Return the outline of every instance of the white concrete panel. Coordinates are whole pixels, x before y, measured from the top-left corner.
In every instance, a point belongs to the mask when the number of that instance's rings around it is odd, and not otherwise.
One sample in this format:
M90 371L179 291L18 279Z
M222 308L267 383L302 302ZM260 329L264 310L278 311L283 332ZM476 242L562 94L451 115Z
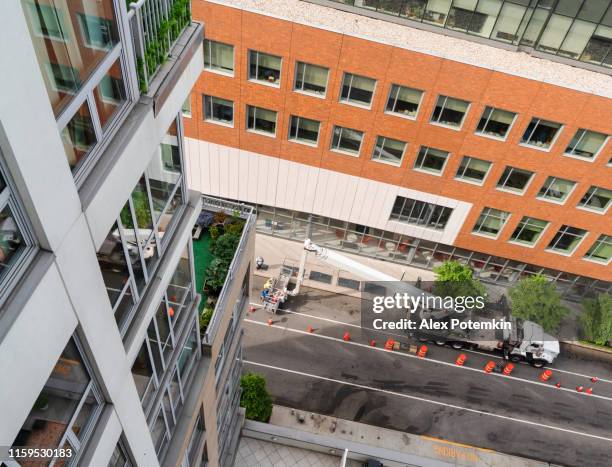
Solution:
M108 465L113 452L122 432L122 428L119 419L115 410L112 410L111 414L98 441L90 460L87 464L81 463L90 467L103 466Z
M279 159L279 169L277 179L277 186L275 196L275 206L284 206L286 199L286 193L288 181L290 162L283 159Z
M210 194L216 196L220 196L220 152L218 147L216 148L210 148L209 155L209 172Z
M250 177L249 170L249 155L242 151L238 151L239 161L239 190L238 188L239 199L244 200L248 200L248 183Z
M228 159L229 181L229 186L228 197L232 199L239 199L239 188L240 178L239 159L239 155L237 150L233 148L228 148Z
M470 203L433 194L322 169L246 151L239 151L238 160L239 182L238 199L249 202L276 206L281 208L301 211L352 222L390 231L449 244L453 244L471 207ZM442 231L388 220L397 195L453 208L453 212L445 229ZM200 141L198 154L194 151L192 155L200 158L200 165L205 167L207 163L216 167L220 149L218 145ZM212 186L208 194L217 194Z
M229 168L229 159L231 148L227 147L222 147L219 153L219 196L226 198L229 197L230 189L230 178L231 176Z
M57 268L54 263L43 277L29 297L0 344L0 368L4 377L0 388L0 445L11 445L18 433L57 361L77 325L77 319Z

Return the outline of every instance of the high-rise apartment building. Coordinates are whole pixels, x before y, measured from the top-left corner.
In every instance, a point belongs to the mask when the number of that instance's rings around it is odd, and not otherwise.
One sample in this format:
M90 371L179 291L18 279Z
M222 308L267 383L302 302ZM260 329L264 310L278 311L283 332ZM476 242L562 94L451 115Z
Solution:
M26 0L1 2L0 13L0 311L0 465L170 466L231 465L241 423L239 377L241 371L240 314L248 299L254 228L252 207L207 197L190 189L186 172L181 108L203 68L203 24L191 21L191 3L187 0L82 0L76 1ZM194 272L193 225L203 211L223 212L242 223L242 233L208 326L198 323L201 291Z
M612 290L612 104L612 3L608 0L423 0L269 1L193 0L194 17L208 24L204 46L204 70L191 95L192 118L185 123L189 184L207 194L257 204L259 232L301 240L308 234L318 244L395 262L431 268L450 258L469 264L481 280L505 284L539 272L554 281L566 297L576 299L597 291Z

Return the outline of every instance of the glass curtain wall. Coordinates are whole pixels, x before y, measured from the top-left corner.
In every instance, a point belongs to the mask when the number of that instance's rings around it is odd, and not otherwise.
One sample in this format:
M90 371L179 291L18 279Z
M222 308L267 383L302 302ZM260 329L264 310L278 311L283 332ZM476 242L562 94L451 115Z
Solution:
M113 129L113 124L128 107L127 103L136 100L135 92L130 89L125 80L127 72L126 57L128 50L120 40L119 31L125 12L116 12L114 0L55 2L37 0L21 0L43 79L57 123L69 164L78 184L86 176L101 142Z
M605 67L612 67L612 9L610 0L393 0L332 0L362 9L371 10L461 32L467 34L516 45L525 45L541 52Z
M168 246L168 241L185 204L185 193L180 130L179 124L177 120L172 123L147 169L138 182L104 241L97 254L99 264L118 326L122 335L127 331L135 306L140 300L157 267L159 260Z

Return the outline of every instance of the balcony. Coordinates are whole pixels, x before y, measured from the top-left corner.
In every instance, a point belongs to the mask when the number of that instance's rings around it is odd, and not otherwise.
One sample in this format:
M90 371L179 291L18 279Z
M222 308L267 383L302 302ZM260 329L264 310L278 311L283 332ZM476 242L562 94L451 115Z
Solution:
M136 64L139 88L142 93L147 93L151 83L162 66L168 58L180 35L191 24L191 0L139 0L135 2L127 0L128 14L136 56Z
M206 345L211 345L223 320L224 311L241 305L243 294L242 290L244 285L240 274L246 263L243 258L251 253L248 246L250 236L254 234L255 215L251 206L204 196L202 212L194 228L193 242L196 289L203 296L199 308L202 342ZM238 302L234 304L236 297Z

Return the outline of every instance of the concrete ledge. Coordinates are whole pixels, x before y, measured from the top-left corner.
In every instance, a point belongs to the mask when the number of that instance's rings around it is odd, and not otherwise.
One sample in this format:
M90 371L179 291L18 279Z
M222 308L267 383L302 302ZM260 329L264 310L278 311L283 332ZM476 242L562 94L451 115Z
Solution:
M247 420L243 429L243 436L311 450L341 456L345 449L349 449L348 459L363 461L372 458L380 460L388 467L397 467L409 465L435 467L463 465L493 465L497 467L531 467L550 466L551 464L508 455L490 450L429 437L410 434L332 417L275 405L269 424Z
M561 342L560 344L562 353L574 357L578 357L597 360L598 361L605 361L612 364L612 349L608 350L576 342Z

